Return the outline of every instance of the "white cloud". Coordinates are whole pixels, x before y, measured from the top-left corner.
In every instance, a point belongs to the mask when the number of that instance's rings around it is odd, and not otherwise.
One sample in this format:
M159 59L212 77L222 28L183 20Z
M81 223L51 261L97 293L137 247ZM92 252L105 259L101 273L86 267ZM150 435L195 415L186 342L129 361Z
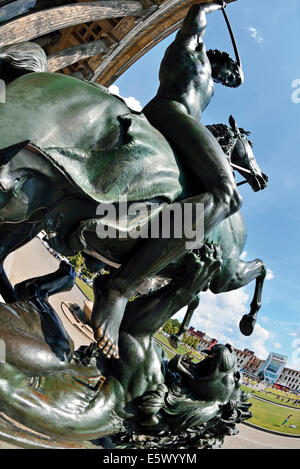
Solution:
M261 315L259 317L261 322L264 323L268 323L270 320L271 319L267 316Z
M247 255L247 251L243 251L241 255L240 254L240 259L245 260Z
M297 336L297 333L296 332L292 332L288 334L291 336Z
M274 346L276 349L280 349L282 346L280 343L276 342L275 341Z
M253 334L248 337L243 336L239 329L239 323L243 315L249 312L249 297L244 288L233 291L215 295L211 292L201 293L200 304L196 310L192 319L191 324L194 328L203 331L209 336L216 339L221 343L230 343L238 349L242 349L247 348L254 351L259 358L266 359L269 353L264 343L270 338L270 333L263 327L259 324L256 324ZM182 309L176 316L181 321L186 309Z
M258 43L262 43L263 39L263 37L262 33L258 31L255 27L249 27L248 30L251 34L251 37Z
M267 269L267 271L266 280L270 280L274 279L274 273L271 269Z
M128 98L123 98L127 105L129 107L133 110L140 112L142 110L142 106L140 102L133 97L126 97ZM116 95L121 97L119 87L115 85L112 85L108 88L111 93Z
M300 349L299 347L295 349L294 349L292 354L288 358L287 364L286 366L291 369L300 371Z

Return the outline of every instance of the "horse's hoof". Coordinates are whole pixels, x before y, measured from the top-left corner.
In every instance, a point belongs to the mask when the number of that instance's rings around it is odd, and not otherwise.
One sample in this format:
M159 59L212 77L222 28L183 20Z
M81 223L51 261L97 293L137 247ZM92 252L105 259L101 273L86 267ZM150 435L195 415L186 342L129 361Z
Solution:
M241 320L239 325L241 333L246 336L250 336L253 332L256 323L256 319L252 316L246 315L244 315Z

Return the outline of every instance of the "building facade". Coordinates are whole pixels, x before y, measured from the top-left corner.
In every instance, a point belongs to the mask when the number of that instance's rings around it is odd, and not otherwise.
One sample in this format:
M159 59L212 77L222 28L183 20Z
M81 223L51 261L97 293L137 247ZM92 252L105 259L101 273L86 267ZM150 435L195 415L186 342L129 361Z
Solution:
M285 367L288 357L273 352L269 354L269 355L266 361L262 364L257 373L259 378L269 382L273 384L278 380L282 373Z
M285 387L294 392L300 393L300 371L293 370L289 368L285 367L288 357L271 352L266 360L261 359L256 356L254 351L247 349L242 350L235 348L235 352L237 357L237 367L246 375L260 378L260 379L273 384L275 383ZM205 332L197 330L193 327L190 327L188 331L189 334L198 338L199 340L198 350L201 351L209 350L218 342L216 339L208 337Z
M288 387L291 391L295 391L300 394L300 371L293 370L289 368L284 368L276 383L277 384Z
M243 350L235 349L237 360L238 367L244 372L252 375L256 375L259 369L262 365L264 362L264 360L258 358L253 351L246 349Z
M199 339L199 344L197 348L200 351L206 350L210 350L212 347L218 343L217 339L213 338L211 338L204 333L204 332L197 330L194 329L194 327L190 327L188 331L189 334Z

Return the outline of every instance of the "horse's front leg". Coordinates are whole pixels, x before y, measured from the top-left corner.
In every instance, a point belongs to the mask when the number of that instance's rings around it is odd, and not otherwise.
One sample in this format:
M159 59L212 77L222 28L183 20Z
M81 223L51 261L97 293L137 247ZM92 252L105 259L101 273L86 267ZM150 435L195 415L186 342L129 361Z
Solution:
M228 282L222 283L222 276L215 282L210 285L210 290L214 293L219 293L234 290L245 286L254 280L256 280L256 284L253 299L250 305L250 312L242 317L240 324L240 329L243 334L247 336L251 335L255 327L257 315L262 303L262 291L264 282L266 275L266 268L264 263L261 259L257 259L247 262L240 259L238 269Z

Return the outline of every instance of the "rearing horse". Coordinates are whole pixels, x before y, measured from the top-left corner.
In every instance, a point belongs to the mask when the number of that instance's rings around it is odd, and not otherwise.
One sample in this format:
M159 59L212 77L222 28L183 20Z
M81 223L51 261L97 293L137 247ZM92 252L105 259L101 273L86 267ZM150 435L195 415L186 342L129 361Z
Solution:
M85 254L89 267L100 271L101 260L113 266L124 265L136 249L139 239L98 239L96 225L102 221L96 214L98 204L118 204L119 195L126 195L129 203L136 201L178 203L184 204L186 200L195 205L204 188L194 187L191 178L183 172L174 150L163 136L151 126L144 116L129 109L122 99L112 95L104 87L59 74L43 73L32 73L14 80L7 88L7 103L0 105L0 158L1 162L0 181L0 261L2 265L8 254L29 241L44 227L49 233L49 243L56 250L67 256L81 251ZM258 168L250 143L231 117L228 132L231 139L231 146L228 153L228 142L219 141L228 155L228 163L244 175L254 190L264 189L267 178ZM1 294L6 301L16 301L16 295L2 270ZM108 335L117 337L122 317L110 319L106 325ZM117 349L110 344L103 350L108 356L117 356ZM96 294L103 292L102 280L99 276L94 286ZM219 227L213 232L216 237ZM227 285L223 278L223 289Z

